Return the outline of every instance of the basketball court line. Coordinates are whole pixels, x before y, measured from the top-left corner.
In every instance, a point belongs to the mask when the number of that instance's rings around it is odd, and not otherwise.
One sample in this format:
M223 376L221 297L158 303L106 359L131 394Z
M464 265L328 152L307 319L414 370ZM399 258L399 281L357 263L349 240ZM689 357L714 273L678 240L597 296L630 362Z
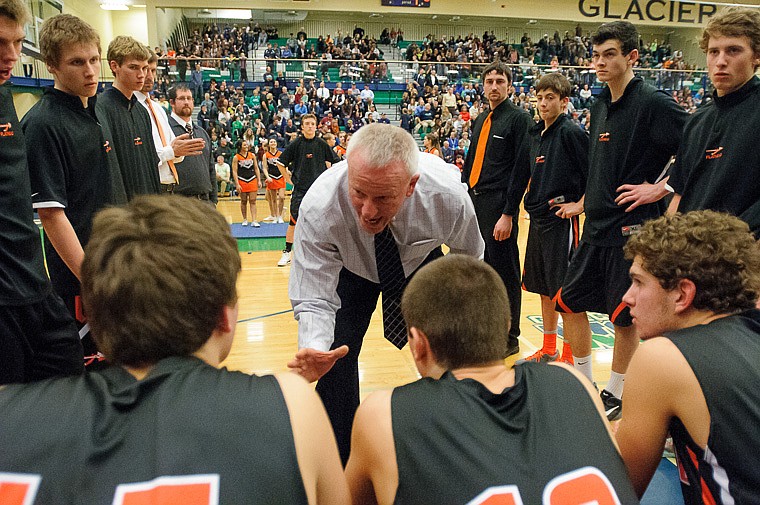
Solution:
M238 324L252 321L257 320L264 319L270 317L284 314L288 313L293 312L293 309L288 309L290 310L286 310L262 315L244 319L240 320L237 321Z

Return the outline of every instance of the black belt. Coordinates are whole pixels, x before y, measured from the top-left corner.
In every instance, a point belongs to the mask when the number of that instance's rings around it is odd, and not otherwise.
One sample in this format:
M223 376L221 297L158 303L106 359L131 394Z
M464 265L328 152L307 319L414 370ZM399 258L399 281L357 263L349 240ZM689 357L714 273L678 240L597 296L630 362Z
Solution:
M175 189L177 185L176 183L165 184L161 183L161 191L165 193L168 193L173 194Z

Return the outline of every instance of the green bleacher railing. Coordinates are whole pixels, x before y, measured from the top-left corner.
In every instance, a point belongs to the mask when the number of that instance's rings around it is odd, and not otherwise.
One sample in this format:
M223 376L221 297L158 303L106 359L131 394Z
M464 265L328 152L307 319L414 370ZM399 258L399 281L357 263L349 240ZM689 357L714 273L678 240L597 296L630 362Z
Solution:
M411 62L404 60L375 60L367 63L388 65L388 73L385 79L379 80L367 79L376 90L382 91L390 85L402 85L414 80L418 73L416 68L442 66L445 71L441 76L445 82L468 83L478 82L479 69L484 68L485 64L449 62ZM345 60L333 60L275 59L274 75L282 74L288 83L301 79L319 82L323 77L323 63L329 65L324 74L326 82L363 83L363 75L360 69L361 61L348 60L351 75L340 78L339 68ZM686 87L696 90L707 83L704 70L681 70L646 68L634 68L635 72L657 87L667 89L679 89ZM205 58L199 60L203 66L203 80L206 85L211 79L240 82L239 61L234 80L230 78L229 59L213 59ZM23 83L32 86L42 86L54 78L40 59L32 62L32 79ZM247 82L262 82L261 77L270 60L262 58L248 58ZM168 60L162 58L159 62L159 78L167 73L171 81L176 81L179 76L175 65L167 65ZM514 68L519 67L527 76L537 69L541 72L551 67L544 65L515 64L510 66ZM114 80L106 60L102 60L100 82L110 82ZM20 78L24 77L24 69L20 59L13 68L13 75ZM595 73L591 67L566 67L559 70L573 69L579 73ZM197 60L188 60L188 67L184 81L189 82L193 63ZM515 86L529 86L534 83L527 78L520 82L515 82ZM588 79L593 88L602 86L594 77ZM402 90L386 90L396 92L401 96Z

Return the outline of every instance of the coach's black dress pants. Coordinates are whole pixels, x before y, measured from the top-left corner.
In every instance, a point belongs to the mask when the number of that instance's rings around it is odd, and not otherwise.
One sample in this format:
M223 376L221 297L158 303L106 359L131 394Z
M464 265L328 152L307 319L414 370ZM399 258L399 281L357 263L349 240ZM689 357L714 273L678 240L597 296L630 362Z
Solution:
M336 315L333 349L346 345L350 348L348 354L336 362L332 369L317 382L316 389L322 400L333 428L342 462L344 466L349 458L351 431L355 413L360 403L358 359L362 344L381 291L380 286L343 268L340 272L337 293L341 301L341 306ZM431 252L420 267L444 254L439 247Z

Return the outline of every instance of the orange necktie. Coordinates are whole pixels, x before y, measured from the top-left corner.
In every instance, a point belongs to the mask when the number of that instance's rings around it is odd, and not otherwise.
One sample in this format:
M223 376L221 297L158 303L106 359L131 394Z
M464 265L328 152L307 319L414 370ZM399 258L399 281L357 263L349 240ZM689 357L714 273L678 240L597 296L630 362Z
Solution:
M167 145L165 136L162 128L155 111L153 107L152 100L148 97L146 97L146 101L149 110L157 127L160 138L163 146L166 147ZM176 168L173 160L167 161L175 181L178 185L178 176Z
M487 144L490 133L492 112L489 113L482 126L478 139L478 141L469 180L470 188L473 188L477 183L480 176Z

